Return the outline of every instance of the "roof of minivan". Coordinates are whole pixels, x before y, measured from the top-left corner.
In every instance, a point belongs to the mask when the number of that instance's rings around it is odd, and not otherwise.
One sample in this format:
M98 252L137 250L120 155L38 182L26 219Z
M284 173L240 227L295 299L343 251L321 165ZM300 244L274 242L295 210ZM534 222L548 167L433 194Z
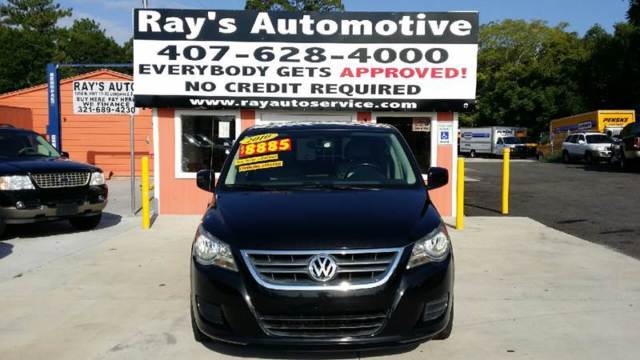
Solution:
M385 131L390 131L395 129L393 126L385 124L363 123L328 122L288 122L283 124L274 123L254 126L246 130L248 132L262 132L266 130L362 130Z

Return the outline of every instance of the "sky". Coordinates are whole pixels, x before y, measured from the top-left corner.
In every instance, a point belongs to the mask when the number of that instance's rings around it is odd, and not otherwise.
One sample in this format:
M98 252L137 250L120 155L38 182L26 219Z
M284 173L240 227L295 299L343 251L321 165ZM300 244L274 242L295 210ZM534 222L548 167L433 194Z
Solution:
M536 19L546 20L551 26L565 21L570 24L569 30L582 34L596 23L602 25L607 31L612 32L614 23L625 21L629 0L343 0L346 11L453 11L472 10L479 11L481 23L501 20L506 18L531 20ZM61 22L63 26L68 25L76 18L89 17L100 23L106 30L108 35L114 37L120 44L131 38L131 9L141 6L143 0L58 0L61 6L74 9L74 16ZM226 0L222 1L210 0L148 0L149 7L162 8L244 9L245 0Z

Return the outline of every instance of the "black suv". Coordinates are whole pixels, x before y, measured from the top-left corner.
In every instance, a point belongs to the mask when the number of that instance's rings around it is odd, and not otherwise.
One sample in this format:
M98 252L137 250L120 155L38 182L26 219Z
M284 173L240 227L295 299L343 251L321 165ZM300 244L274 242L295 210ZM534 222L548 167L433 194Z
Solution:
M640 122L635 122L626 125L622 130L618 137L620 140L614 148L614 161L617 160L621 168L627 168L632 163L640 160Z
M446 227L429 198L428 191L448 183L447 169L430 168L425 186L418 164L400 133L388 125L340 124L289 124L253 128L245 131L234 145L216 183L213 172L204 169L197 174L197 186L216 194L196 233L191 255L191 311L194 336L199 342L211 338L238 344L283 345L304 350L313 347L335 350L351 348L377 348L449 337L452 328L454 267L452 247Z
M69 160L60 153L43 138L33 131L13 128L9 126L0 126L0 236L8 224L20 224L51 220L69 219L70 223L78 229L87 230L94 228L99 224L102 212L106 205L108 191L102 171L94 166Z

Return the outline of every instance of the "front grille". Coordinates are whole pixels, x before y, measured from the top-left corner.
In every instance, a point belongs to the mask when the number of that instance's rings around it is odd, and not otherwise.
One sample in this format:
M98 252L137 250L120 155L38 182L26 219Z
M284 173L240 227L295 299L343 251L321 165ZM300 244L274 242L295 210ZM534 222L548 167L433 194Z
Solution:
M342 290L362 288L369 288L381 285L386 282L393 272L400 258L402 247L392 249L356 250L310 251L260 251L246 250L240 251L251 273L258 283L268 288L283 290ZM309 265L315 255L321 255L331 257L337 266L335 276L329 281L319 281L311 277Z
M32 178L40 188L60 188L84 186L89 182L90 173L86 172L63 172L59 173L49 173L31 174Z
M383 327L387 317L386 313L369 313L365 314L327 315L258 315L259 320L263 328L269 335L285 337L340 338L348 337L369 336L374 335Z

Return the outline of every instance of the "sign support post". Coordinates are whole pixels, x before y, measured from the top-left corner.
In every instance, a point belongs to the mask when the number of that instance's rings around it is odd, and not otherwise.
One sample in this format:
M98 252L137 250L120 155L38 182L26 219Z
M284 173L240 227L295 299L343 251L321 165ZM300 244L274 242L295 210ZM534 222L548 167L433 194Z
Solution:
M59 151L62 151L61 136L60 102L59 85L59 76L58 65L54 63L48 63L46 69L47 73L48 93L48 123L47 132L50 143Z
M130 134L130 196L131 214L134 215L136 214L136 186L135 153L135 116L131 115L129 120Z

